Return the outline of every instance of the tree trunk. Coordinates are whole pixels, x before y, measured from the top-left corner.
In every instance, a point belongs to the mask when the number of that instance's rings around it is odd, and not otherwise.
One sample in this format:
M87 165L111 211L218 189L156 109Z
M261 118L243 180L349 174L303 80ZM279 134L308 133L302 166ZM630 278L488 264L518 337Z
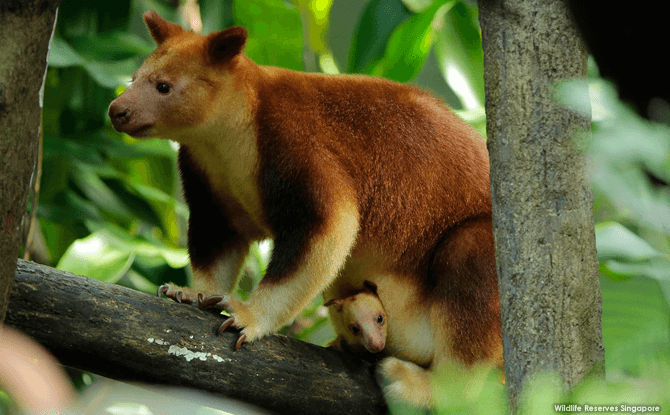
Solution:
M0 1L0 159L0 253L0 323L4 321L9 294L21 245L25 243L24 236L24 219L36 164L41 133L42 89L46 72L49 44L55 25L56 12L60 1L27 0L23 1Z
M526 381L543 372L559 373L564 390L568 390L590 373L604 374L604 354L601 320L601 298L595 240L591 184L587 176L586 142L589 136L589 117L556 103L552 95L556 81L585 77L587 68L587 51L571 19L565 3L560 0L479 0L484 55L488 146L491 163L491 189L493 205L493 224L501 309L506 380L510 393L510 403L516 411L522 387Z
M222 316L165 299L25 261L19 260L6 323L31 336L50 350L62 364L120 380L128 380L195 388L242 400L280 413L305 414L385 414L385 402L373 375L373 365L345 353L323 348L283 336L272 336L243 346L236 353L232 350L238 334L229 332L216 336L215 331L223 320Z

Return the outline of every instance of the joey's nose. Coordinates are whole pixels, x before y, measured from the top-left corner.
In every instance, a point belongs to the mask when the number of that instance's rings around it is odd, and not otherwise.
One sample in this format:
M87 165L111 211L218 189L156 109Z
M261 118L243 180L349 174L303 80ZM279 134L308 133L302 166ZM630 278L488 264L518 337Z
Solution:
M384 349L385 345L385 340L381 339L377 339L379 340L370 341L367 345L366 349L370 352L372 353L376 353L380 352Z

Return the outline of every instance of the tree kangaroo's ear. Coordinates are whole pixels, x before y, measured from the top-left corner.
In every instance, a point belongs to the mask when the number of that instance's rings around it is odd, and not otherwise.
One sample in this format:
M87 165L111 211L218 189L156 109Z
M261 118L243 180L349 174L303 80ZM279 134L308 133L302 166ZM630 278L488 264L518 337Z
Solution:
M236 26L211 34L207 38L208 45L207 50L209 63L214 65L226 63L242 52L245 46L248 34L247 30L244 27Z
M144 13L143 16L144 21L149 30L152 37L159 46L169 38L181 33L184 31L179 25L169 22L160 17L155 11L151 10Z

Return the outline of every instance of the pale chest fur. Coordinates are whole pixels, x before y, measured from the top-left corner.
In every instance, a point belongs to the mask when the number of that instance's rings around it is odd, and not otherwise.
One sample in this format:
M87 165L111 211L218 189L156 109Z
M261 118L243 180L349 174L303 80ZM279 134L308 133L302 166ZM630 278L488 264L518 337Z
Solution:
M262 202L258 186L257 177L259 167L254 128L250 127L240 132L219 134L215 137L208 139L208 145L189 146L195 162L203 169L214 193L221 203L234 229L249 240L257 240L271 237L270 232L263 216Z

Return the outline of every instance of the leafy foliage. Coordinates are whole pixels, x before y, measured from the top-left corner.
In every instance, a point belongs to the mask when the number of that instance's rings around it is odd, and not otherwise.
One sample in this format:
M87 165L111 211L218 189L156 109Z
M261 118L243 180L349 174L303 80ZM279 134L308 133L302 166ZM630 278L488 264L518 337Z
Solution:
M154 47L141 20L141 13L152 8L168 20L186 23L173 1L145 0L62 2L56 34L52 43L44 96L44 138L41 187L38 215L48 261L62 269L152 292L163 282L188 283L189 275L185 238L187 210L182 198L176 163L176 145L162 140L139 141L113 131L106 113L109 103L121 92L135 70ZM593 64L590 78L582 88L589 90L588 97L567 93L565 101L592 104L593 128L589 149L593 160L597 246L599 253L603 299L603 324L609 381L606 391L595 392L587 387L572 397L561 397L575 402L596 401L595 396L614 400L621 393L633 402L648 397L633 386L639 377L658 379L668 371L668 308L670 268L670 133L667 128L641 120L617 100L613 87L598 78ZM249 28L248 55L258 63L304 70L311 55L323 72L365 73L411 83L431 64L438 68L437 77L456 95L444 99L483 134L485 126L482 50L476 8L471 1L441 0L369 0L357 15L353 38L340 68L331 48L345 36L330 36L332 46L325 39L326 30L339 34L340 27L333 26L328 13L342 4L339 0L200 0L202 30L205 34L238 23ZM318 300L285 332L321 344L329 340L330 333ZM244 267L239 293L244 298L266 269L270 246L255 246ZM485 390L492 402L502 402L500 385ZM444 402L443 410L464 409L459 404ZM467 412L485 411L470 407Z

